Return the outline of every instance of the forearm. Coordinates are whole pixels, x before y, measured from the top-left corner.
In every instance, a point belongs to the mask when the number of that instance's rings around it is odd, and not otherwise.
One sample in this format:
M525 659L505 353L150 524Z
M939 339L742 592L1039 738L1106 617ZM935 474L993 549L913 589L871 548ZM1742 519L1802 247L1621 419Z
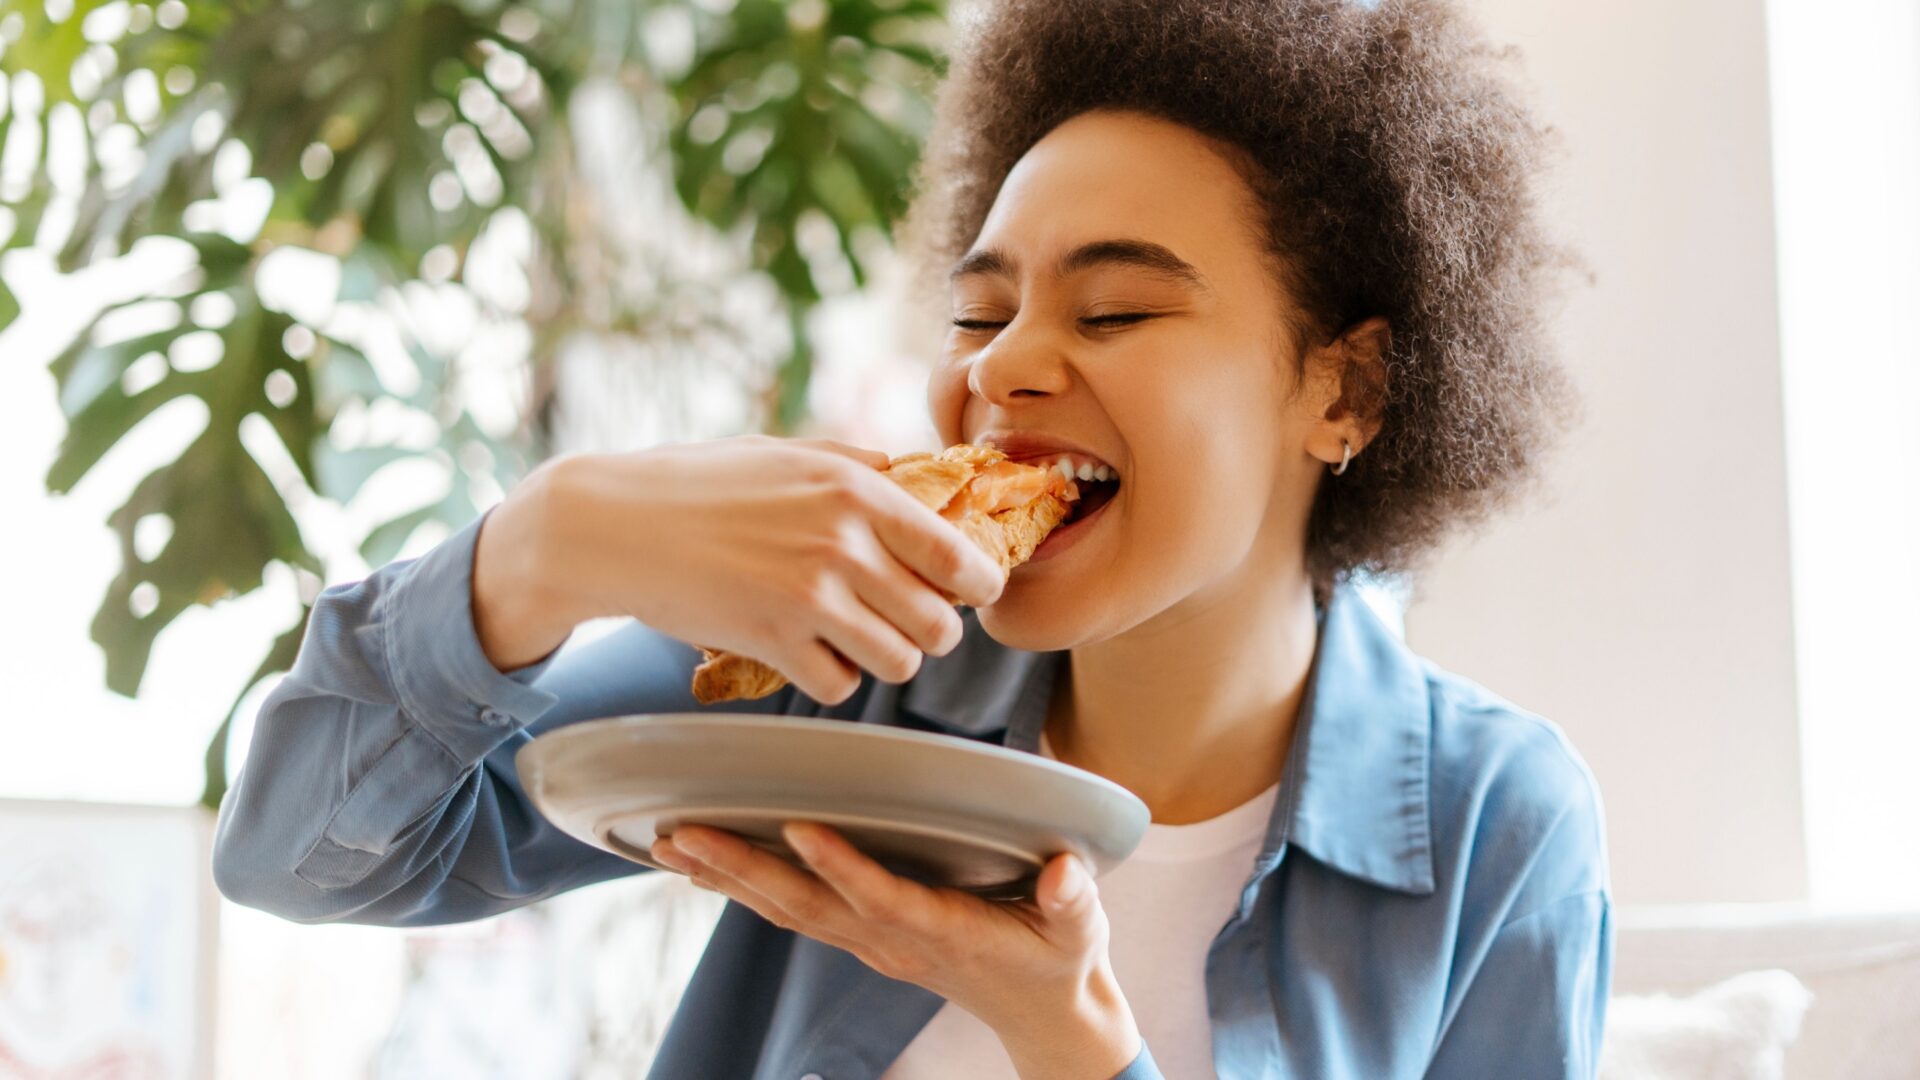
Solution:
M1022 1080L1109 1080L1121 1074L1141 1055L1142 1043L1132 1012L1110 970L1103 967L1062 1011L1032 1015L1030 1024L1001 1031L999 1036Z

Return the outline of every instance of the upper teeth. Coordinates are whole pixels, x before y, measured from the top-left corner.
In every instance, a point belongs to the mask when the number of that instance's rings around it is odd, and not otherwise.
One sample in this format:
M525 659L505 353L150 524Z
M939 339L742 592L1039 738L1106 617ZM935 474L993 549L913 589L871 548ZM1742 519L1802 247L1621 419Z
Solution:
M1103 464L1097 465L1083 461L1076 464L1069 456L1060 456L1049 466L1065 479L1087 481L1109 481L1117 478L1117 473L1109 466Z

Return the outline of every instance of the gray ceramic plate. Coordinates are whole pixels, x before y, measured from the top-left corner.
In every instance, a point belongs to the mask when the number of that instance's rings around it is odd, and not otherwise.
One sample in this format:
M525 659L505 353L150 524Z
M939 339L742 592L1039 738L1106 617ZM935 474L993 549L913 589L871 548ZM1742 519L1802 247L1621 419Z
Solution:
M1147 806L1128 790L1098 775L1034 754L953 736L840 720L720 713L621 716L570 724L542 734L517 751L516 763L523 786L535 804L558 828L580 840L656 869L669 869L650 859L651 844L685 822L723 828L802 866L779 832L786 820L810 820L833 826L858 848L899 875L1000 900L1030 898L1044 861L1064 851L1074 852L1099 876L1127 857L1142 838L1151 817Z

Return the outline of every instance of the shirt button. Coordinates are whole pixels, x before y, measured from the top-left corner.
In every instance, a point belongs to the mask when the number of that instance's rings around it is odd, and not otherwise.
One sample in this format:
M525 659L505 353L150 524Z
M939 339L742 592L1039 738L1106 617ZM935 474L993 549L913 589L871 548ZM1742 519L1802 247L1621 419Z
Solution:
M801 1080L823 1080L822 1075L814 1072L810 1072L801 1077Z
M500 725L509 722L510 717L496 709L489 707L481 709L480 717L483 722L493 725Z

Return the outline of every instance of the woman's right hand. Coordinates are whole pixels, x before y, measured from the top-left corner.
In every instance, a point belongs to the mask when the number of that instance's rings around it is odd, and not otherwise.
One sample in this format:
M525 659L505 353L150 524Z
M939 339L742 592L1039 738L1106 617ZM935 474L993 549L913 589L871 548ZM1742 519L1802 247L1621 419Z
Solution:
M830 704L846 700L858 686L862 667L886 682L903 683L917 672L923 654L944 655L961 640L961 621L942 591L976 607L996 601L1006 580L1000 567L955 527L881 474L887 455L826 440L750 435L625 453L572 455L543 463L490 512L478 536L473 579L474 618L486 656L502 671L526 665L551 652L585 618L625 614L680 640L750 656L774 667L813 699Z

